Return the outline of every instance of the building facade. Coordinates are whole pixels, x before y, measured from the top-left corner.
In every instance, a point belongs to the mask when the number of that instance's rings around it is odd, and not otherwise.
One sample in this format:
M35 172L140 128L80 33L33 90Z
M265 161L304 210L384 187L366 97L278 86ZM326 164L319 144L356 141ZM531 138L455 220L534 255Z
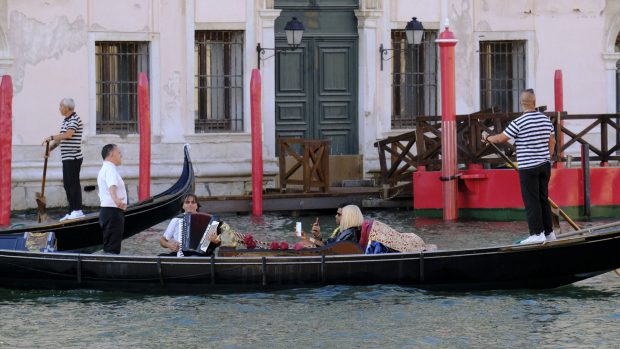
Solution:
M342 160L335 163L353 167L351 176L366 177L379 166L374 141L410 130L417 115L440 115L438 50L434 41L447 20L458 41L456 52L457 114L467 114L496 105L507 111L518 111L518 93L525 88L535 88L539 104L553 107L553 75L560 68L564 78L564 109L574 114L615 113L619 108L620 2L612 0L518 1L462 0L22 0L0 0L0 72L12 76L14 88L13 123L12 209L36 208L35 192L40 190L43 159L42 139L60 129L59 101L64 97L73 97L85 126L82 185L94 184L101 163L100 148L107 143L119 143L124 155L123 174L129 181L130 200L137 198L139 139L136 86L139 72L146 72L150 83L152 146L152 193L167 187L181 170L182 145L189 142L198 182L195 190L200 196L232 195L249 193L251 177L250 78L252 70L260 67L262 83L263 149L265 186L274 186L278 177L277 137L296 137L331 140L332 155ZM48 206L65 206L59 153L50 157L46 193ZM293 51L288 47L283 28L295 16L305 27L301 45ZM403 30L413 16L425 26L423 44L408 45ZM85 205L98 205L96 193L84 193Z

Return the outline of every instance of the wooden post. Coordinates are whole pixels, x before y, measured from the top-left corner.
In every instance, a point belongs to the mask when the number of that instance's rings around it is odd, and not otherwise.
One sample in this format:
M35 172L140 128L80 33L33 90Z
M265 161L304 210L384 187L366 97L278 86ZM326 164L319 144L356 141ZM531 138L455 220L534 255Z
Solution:
M445 222L458 219L457 196L458 192L457 169L456 124L455 78L455 47L458 41L450 30L447 22L445 28L436 41L440 48L441 90L442 118L442 124L441 128L442 136L442 163L441 178L443 182L443 218Z
M590 198L590 175L589 152L589 144L581 144L581 160L583 183L583 195L584 199L583 206L583 215L589 220L591 215Z
M150 116L149 91L148 78L144 72L140 72L138 79L138 106L139 128L140 135L139 180L138 196L139 200L144 200L150 197L150 176L151 154L151 139Z
M11 77L8 75L3 75L0 87L0 176L0 226L4 226L9 224L11 207L11 182L12 142L12 107L13 89Z
M263 168L262 145L262 124L261 95L262 85L260 71L253 68L250 82L251 102L251 129L252 151L252 212L253 216L262 216L262 198Z
M558 112L558 117L560 117L560 112L564 112L563 101L563 82L562 71L558 69L559 70L555 70L554 81L555 108L555 111ZM564 136L561 129L563 125L563 119L561 119L559 123L559 128L555 129L558 134L556 138L558 140L558 144L555 145L557 149L561 150L564 144ZM554 166L556 168L564 168L564 163L560 159L563 158L565 153L559 152L560 160L559 158L555 163ZM558 150L554 153L558 154Z

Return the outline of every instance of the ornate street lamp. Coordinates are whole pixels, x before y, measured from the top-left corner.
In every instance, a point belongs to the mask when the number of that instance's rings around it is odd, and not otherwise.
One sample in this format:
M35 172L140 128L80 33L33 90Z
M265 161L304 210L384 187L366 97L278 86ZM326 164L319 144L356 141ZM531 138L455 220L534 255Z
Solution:
M422 24L417 21L417 17L413 17L412 20L407 23L405 30L407 41L409 45L417 45L421 44L423 37L424 32L424 28ZM393 56L386 58L388 54L388 51L392 51L395 49L387 49L383 47L383 44L381 44L379 49L381 58L381 70L383 70L383 61L390 60ZM406 52L408 50L403 50Z
M302 23L295 18L297 17L293 17L291 21L287 22L286 26L284 28L288 45L288 47L281 49L271 48L267 48L261 47L260 43L258 43L256 48L257 54L258 69L260 69L260 64L261 60L265 60L272 57L279 52L292 51L298 48L302 41L303 33L305 29ZM266 50L273 50L275 54L268 57L262 58Z

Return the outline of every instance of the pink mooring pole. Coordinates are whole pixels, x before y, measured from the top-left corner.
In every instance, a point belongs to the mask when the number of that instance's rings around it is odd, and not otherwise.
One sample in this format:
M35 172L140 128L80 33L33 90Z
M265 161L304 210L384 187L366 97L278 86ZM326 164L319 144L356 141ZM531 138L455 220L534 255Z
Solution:
M139 200L144 200L150 197L150 174L151 152L151 139L150 116L149 93L148 78L144 72L140 72L138 79L138 105L139 127L140 136L139 181L138 196Z
M13 89L11 77L8 75L3 75L0 87L0 226L4 226L9 225L11 205L11 173L12 151L12 107Z
M252 150L252 214L255 216L262 216L262 198L263 168L262 145L262 124L261 101L261 95L262 87L260 71L253 68L250 82L251 100L251 128Z
M560 112L564 111L563 102L563 82L562 71L558 69L559 70L555 70L554 79L555 110L556 112ZM559 133L559 140L556 146L559 150L563 147L564 143L564 138L563 134L560 129L555 131ZM564 163L558 160L555 164L555 168L564 168ZM564 119L560 119L560 127L563 127L564 123ZM560 152L560 157L564 156L564 152Z
M458 41L450 30L447 22L445 28L436 41L440 48L440 58L442 114L442 166L441 175L443 194L443 216L445 222L458 219L457 195L458 191L457 180L456 115L455 88L455 47Z

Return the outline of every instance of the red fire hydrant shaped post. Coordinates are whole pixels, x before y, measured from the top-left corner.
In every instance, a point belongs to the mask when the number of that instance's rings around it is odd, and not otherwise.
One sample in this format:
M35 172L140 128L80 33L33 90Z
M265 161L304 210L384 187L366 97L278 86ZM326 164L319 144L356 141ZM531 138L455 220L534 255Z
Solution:
M444 30L436 41L440 49L441 96L442 116L442 167L441 174L443 197L443 216L445 222L458 219L457 195L458 191L457 172L456 120L455 81L455 47L458 41L450 30L446 19L446 25Z

